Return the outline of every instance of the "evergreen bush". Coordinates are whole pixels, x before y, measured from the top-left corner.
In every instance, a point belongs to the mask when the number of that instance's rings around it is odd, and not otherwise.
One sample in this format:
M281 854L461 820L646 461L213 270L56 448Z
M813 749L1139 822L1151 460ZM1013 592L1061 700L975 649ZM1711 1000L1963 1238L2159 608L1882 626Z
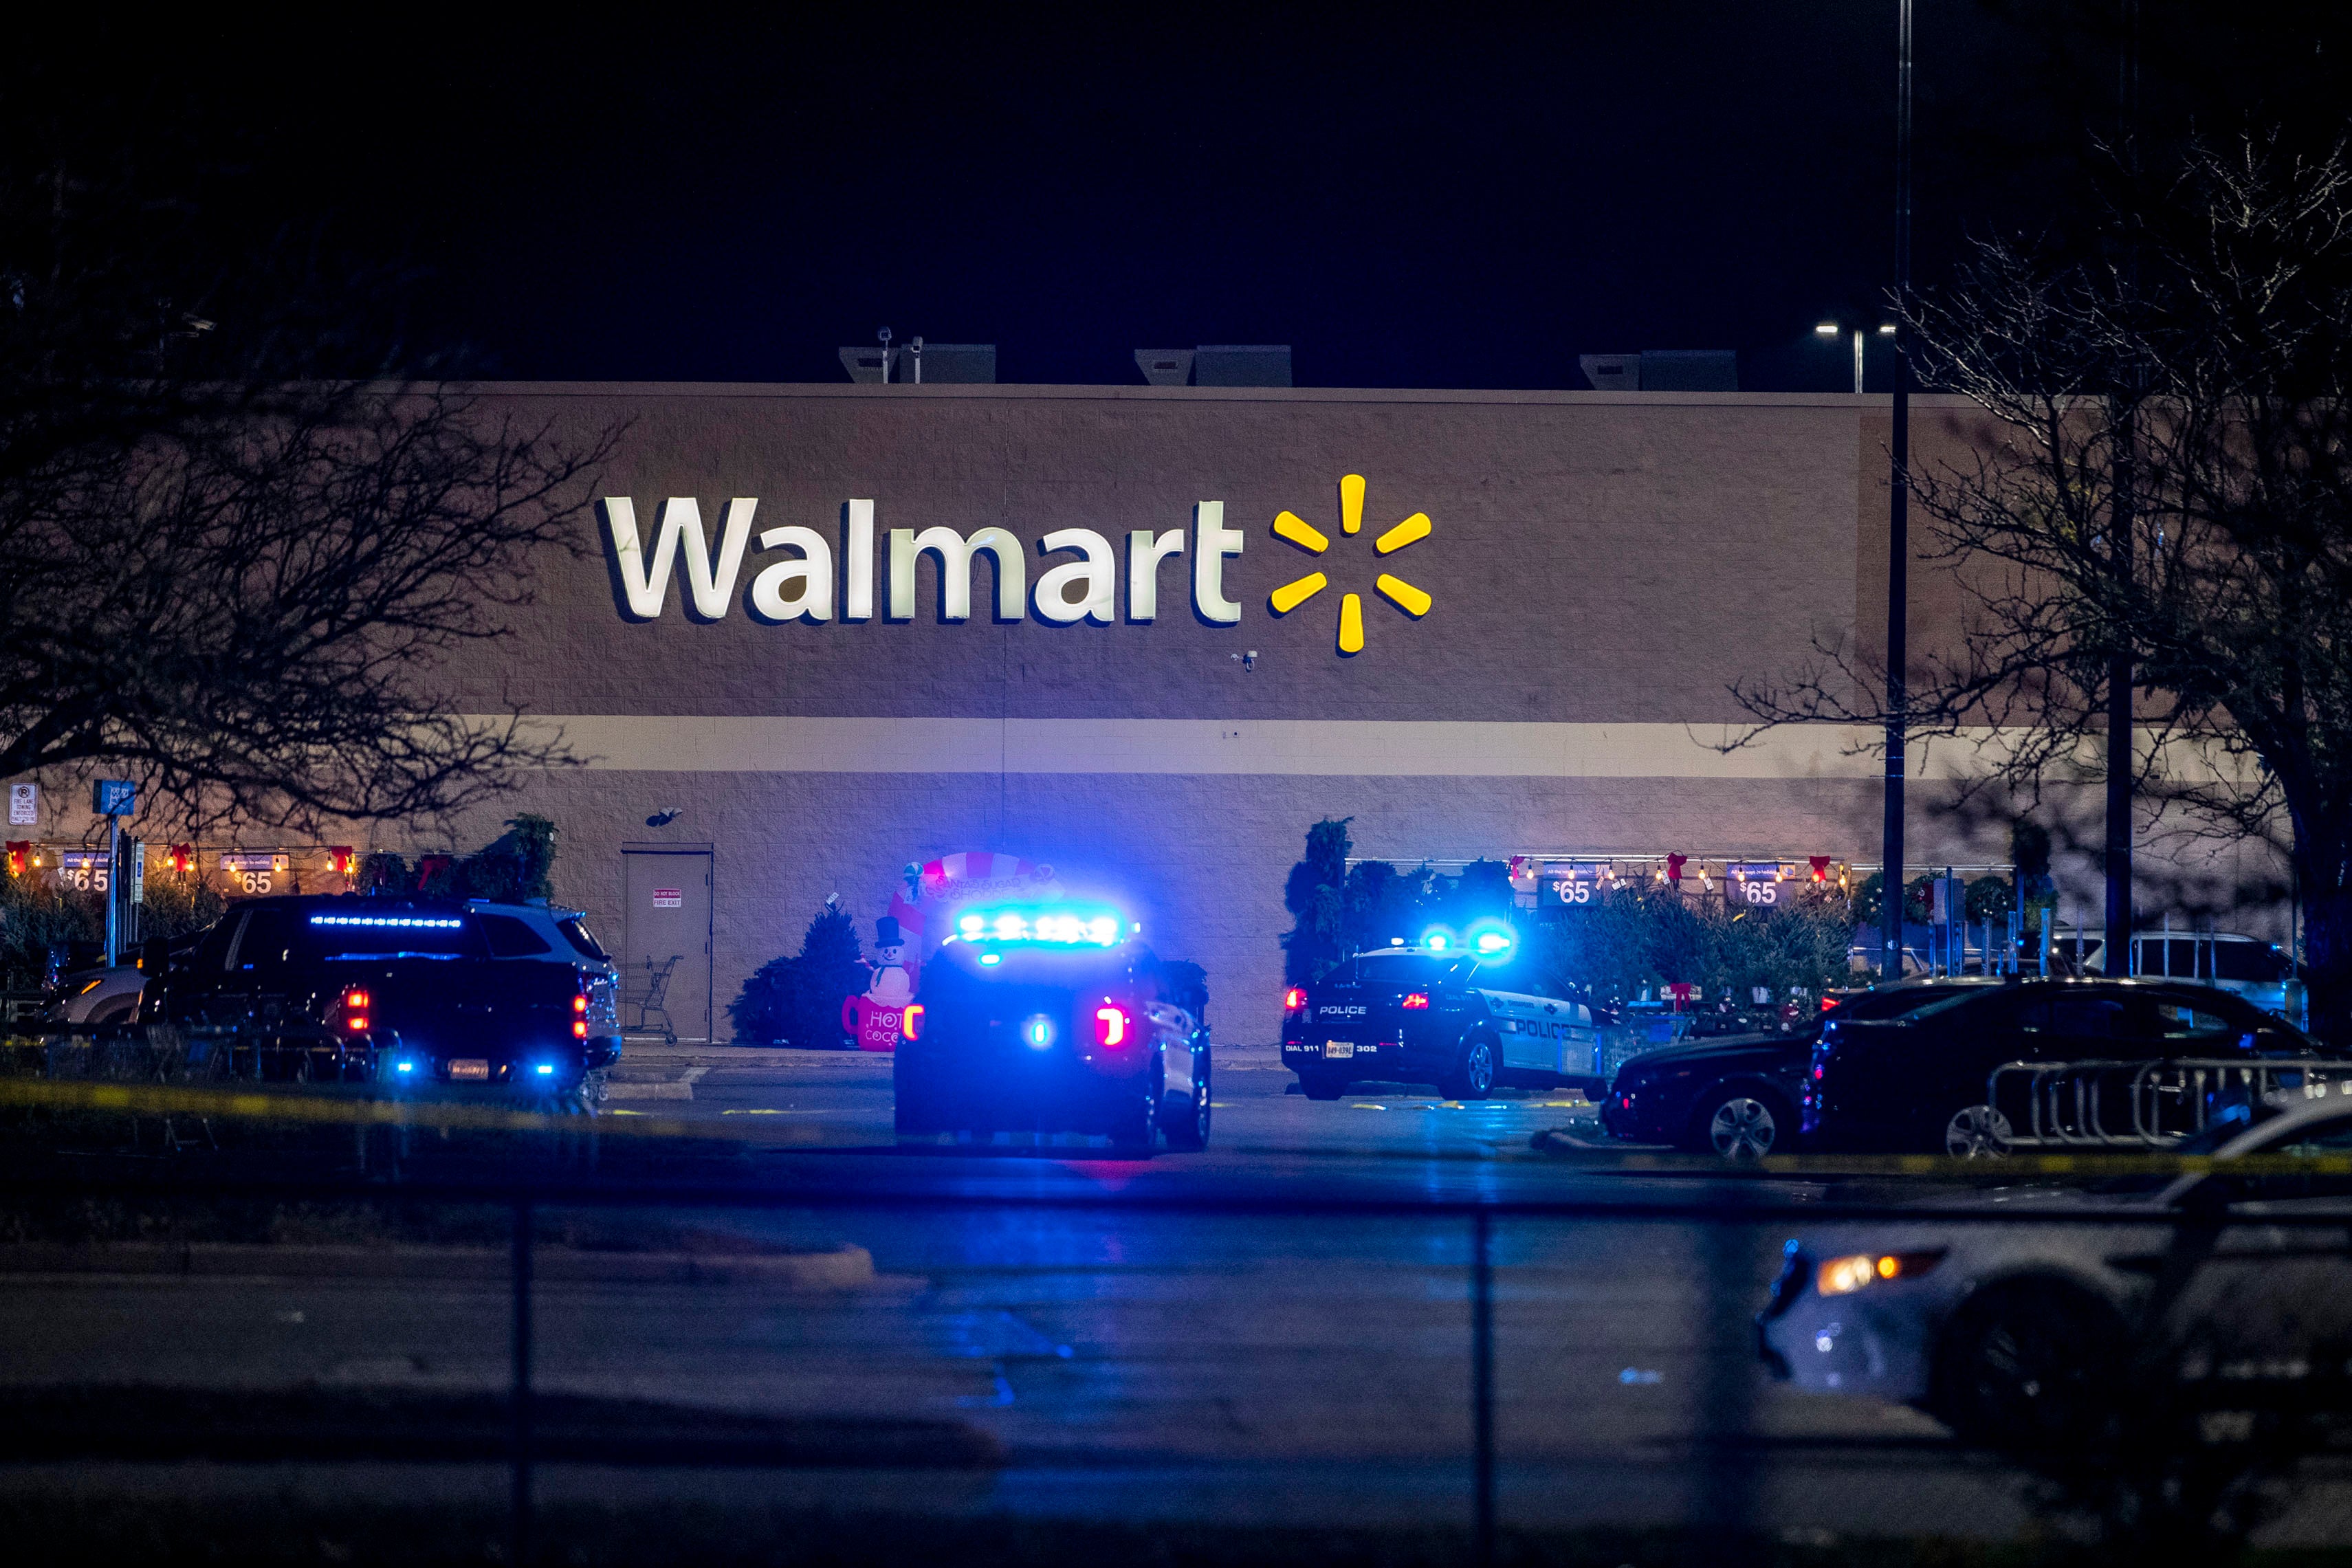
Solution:
M836 1050L849 1043L839 1017L844 999L863 991L868 979L853 919L847 910L830 901L807 925L798 955L772 958L753 973L727 1009L737 1043Z

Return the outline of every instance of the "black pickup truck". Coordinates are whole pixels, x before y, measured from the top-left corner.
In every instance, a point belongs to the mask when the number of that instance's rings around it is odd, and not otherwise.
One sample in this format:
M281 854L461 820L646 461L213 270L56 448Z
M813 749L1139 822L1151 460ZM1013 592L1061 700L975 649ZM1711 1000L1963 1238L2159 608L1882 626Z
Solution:
M222 1076L361 1082L418 1089L436 1084L552 1097L572 1094L621 1054L614 967L576 915L546 906L342 895L268 897L239 904L191 947L158 948L140 1002L139 1021L175 1029L186 1042L192 1066L208 1064Z

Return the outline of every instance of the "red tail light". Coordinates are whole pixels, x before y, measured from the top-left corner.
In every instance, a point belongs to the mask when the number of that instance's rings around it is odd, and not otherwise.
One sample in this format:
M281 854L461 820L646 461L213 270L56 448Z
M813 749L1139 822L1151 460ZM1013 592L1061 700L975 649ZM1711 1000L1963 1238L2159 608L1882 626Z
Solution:
M584 1015L588 1009L589 998L585 994L576 994L572 1001L572 1009L575 1014Z
M1098 1045L1108 1049L1124 1045L1132 1036L1131 1019L1124 1009L1114 1004L1108 1004L1097 1009L1094 1014L1096 1040Z
M925 1009L921 1003L910 1003L904 1009L901 1025L901 1032L904 1039L910 1040L919 1040Z
M1283 1007L1286 1011L1304 1010L1307 1004L1307 995L1305 989L1299 987L1292 987L1285 991L1283 1000Z
M341 1025L347 1032L357 1034L366 1032L370 1026L371 996L365 989L354 987L346 989L341 999Z
M1413 992L1406 995L1402 1004L1404 1009L1410 1010L1426 1010L1430 1006L1429 995L1424 992Z

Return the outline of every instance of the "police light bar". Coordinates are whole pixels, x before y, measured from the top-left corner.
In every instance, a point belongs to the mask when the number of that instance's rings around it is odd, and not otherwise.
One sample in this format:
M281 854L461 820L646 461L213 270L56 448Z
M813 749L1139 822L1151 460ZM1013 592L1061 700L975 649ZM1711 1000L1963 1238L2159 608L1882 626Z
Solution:
M1056 946L1115 946L1131 925L1115 910L1101 907L1045 906L966 912L957 919L955 933L947 940L992 945L1015 944Z
M1479 958L1501 960L1507 957L1517 945L1516 933L1507 925L1497 920L1485 920L1473 925L1463 935L1463 946Z
M394 916L315 915L310 917L310 925L317 926L351 927L451 929L463 928L463 919L452 917L398 917Z

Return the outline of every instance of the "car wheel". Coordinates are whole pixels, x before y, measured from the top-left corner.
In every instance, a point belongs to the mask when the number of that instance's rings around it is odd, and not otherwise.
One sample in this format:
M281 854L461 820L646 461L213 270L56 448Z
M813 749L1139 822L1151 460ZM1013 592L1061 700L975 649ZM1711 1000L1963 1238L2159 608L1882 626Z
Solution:
M1784 1149L1795 1120L1784 1102L1764 1091L1745 1087L1716 1092L1702 1102L1695 1116L1688 1145L1695 1152L1738 1161L1752 1161Z
M893 1094L894 1132L902 1134L930 1134L948 1130L943 1098L914 1074L907 1071L902 1061L894 1075Z
M1951 1115L1945 1129L1944 1144L1946 1155L1957 1158L2006 1158L2013 1130L2004 1115L1988 1104L1965 1107Z
M1119 1112L1108 1133L1113 1150L1127 1157L1148 1159L1156 1149L1159 1131L1159 1110L1162 1093L1162 1081L1156 1071L1139 1093L1130 1091L1128 1106Z
M1447 1098L1459 1101L1484 1100L1489 1096L1493 1089L1495 1068L1493 1042L1482 1038L1474 1038L1467 1045L1451 1080L1442 1087Z
M1315 1101L1336 1101L1341 1098L1348 1085L1348 1080L1319 1071L1302 1071L1299 1076L1301 1090L1305 1096Z
M1205 1060L1195 1067L1192 1091L1189 1102L1171 1106L1164 1099L1161 1124L1170 1149L1190 1151L1204 1149L1208 1143L1212 1121L1211 1078Z
M2122 1388L2116 1348L2126 1337L2113 1312L2076 1290L2052 1284L2017 1284L1984 1291L1954 1317L1941 1349L1933 1413L1969 1442L2016 1450L2067 1451L2098 1439L2112 1427Z

